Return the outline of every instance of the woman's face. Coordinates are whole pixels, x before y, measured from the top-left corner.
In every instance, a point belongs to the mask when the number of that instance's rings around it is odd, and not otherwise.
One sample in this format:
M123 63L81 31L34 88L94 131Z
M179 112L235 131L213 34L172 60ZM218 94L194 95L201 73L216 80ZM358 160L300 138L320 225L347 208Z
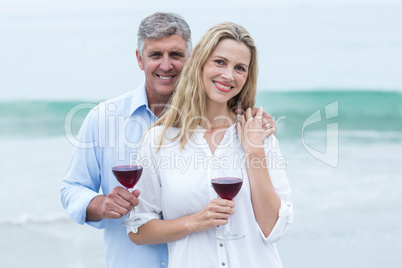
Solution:
M228 101L239 93L243 87L248 77L249 66L251 59L251 51L245 44L231 39L223 39L217 45L203 67L203 71L202 78L207 96L207 104L227 104Z

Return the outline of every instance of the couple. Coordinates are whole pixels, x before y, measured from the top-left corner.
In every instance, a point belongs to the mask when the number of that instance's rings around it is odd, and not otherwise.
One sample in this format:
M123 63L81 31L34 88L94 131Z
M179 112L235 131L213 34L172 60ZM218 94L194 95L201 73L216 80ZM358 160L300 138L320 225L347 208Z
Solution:
M105 245L106 257L109 267L167 267L166 241L169 243L169 267L259 267L281 267L281 263L274 243L286 232L293 218L290 190L283 165L271 165L269 157L281 157L276 140L266 122L269 117L260 109L251 111L255 100L257 72L256 50L253 40L245 29L233 23L222 23L211 28L199 41L190 56L191 38L188 24L175 14L156 13L143 20L139 28L137 57L140 68L145 71L146 83L132 93L104 102L90 112L83 125L77 138L86 145L75 149L61 192L63 204L69 216L81 224L86 223L98 228L105 228ZM111 171L115 154L128 159L137 149L143 134L155 120L156 124L145 133L141 155L157 161L174 153L195 161L195 154L210 157L235 159L238 154L247 160L242 189L234 201L218 199L210 187L212 168L199 166L182 173L173 168L157 167L146 169L138 185L141 195L138 205L138 189L131 194L119 185ZM141 212L147 212L155 218L136 230L122 227L120 218L137 204ZM239 226L246 236L243 240L225 242L214 239L216 232L226 224L233 213L233 226ZM237 123L234 111L239 105L245 112ZM174 87L175 91L166 111L162 112L171 95ZM227 172L234 167L224 170L215 169L214 172ZM127 116L123 123L120 119L122 115ZM100 186L104 195L98 195ZM134 242L143 246L137 246L129 240Z

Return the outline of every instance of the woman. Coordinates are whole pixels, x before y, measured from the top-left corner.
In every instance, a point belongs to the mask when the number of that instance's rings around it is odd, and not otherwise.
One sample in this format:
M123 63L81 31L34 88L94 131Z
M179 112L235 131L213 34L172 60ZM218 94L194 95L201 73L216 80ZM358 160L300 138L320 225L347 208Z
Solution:
M149 244L168 243L169 253L169 267L281 267L281 262L274 242L284 235L292 222L293 216L289 185L276 138L271 134L272 130L263 126L261 107L253 118L250 107L255 103L257 72L257 54L253 39L243 27L232 23L222 23L213 27L204 34L194 49L182 73L170 105L164 114L145 135L141 155L144 165L143 177L137 185L141 192L138 212L147 213L151 220L137 229L128 229L130 239L137 244ZM243 185L239 193L233 201L218 198L211 186L211 178L223 177L240 171L243 175ZM215 239L224 232L230 216L233 229L245 235L243 239L231 241ZM234 111L237 107L246 111L237 122ZM245 159L247 167L238 164Z

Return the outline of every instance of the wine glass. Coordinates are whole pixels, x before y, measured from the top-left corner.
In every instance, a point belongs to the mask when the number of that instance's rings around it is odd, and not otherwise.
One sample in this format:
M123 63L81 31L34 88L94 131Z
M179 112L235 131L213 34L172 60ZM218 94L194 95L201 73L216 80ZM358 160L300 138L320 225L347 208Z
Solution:
M137 159L128 161L130 163L117 162L115 166L112 167L112 171L119 183L132 192L134 187L138 182L141 177L143 169L138 156ZM122 223L123 225L128 226L138 227L144 224L150 220L144 217L138 217L135 213L135 209L134 207L129 213Z
M212 185L215 191L219 196L220 198L224 199L233 200L240 190L242 186L243 182L243 172L241 178L235 177L218 177L211 180ZM229 216L229 228L227 232L222 235L218 235L216 239L223 240L237 240L241 239L245 237L245 235L238 234L232 230L232 225L231 216Z

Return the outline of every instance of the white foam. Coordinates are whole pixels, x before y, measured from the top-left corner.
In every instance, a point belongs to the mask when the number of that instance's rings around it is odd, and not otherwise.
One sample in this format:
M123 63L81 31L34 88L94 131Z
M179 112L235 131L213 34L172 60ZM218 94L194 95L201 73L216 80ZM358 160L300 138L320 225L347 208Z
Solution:
M69 220L67 216L63 213L57 213L45 215L39 215L27 213L22 213L22 214L15 216L9 216L3 219L0 219L0 225L7 225L5 224L18 225L30 224L51 223L60 222Z

